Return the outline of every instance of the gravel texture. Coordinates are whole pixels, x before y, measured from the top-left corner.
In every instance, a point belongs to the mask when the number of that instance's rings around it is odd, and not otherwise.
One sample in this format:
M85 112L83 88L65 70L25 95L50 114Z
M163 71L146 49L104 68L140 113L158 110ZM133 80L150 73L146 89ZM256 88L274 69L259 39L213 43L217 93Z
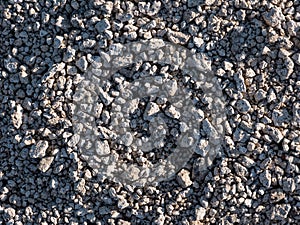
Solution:
M212 224L300 224L300 1L274 0L173 0L138 1L74 0L0 0L0 224L73 224L114 224L118 225L137 224L172 224L189 225ZM195 53L201 53L211 64L211 69L220 84L226 103L226 116L224 144L221 151L210 163L206 171L201 170L207 151L207 138L201 139L189 163L170 179L153 185L137 186L114 182L100 175L89 165L85 156L78 148L81 140L74 130L82 130L83 126L71 122L75 108L73 100L83 97L74 95L76 89L84 80L84 75L91 64L100 65L99 56L108 63L111 56L117 56L123 44L158 38L184 47ZM119 90L127 84L146 75L161 77L156 80L165 84L165 89L171 97L182 87L189 87L191 98L195 101L201 124L200 132L203 137L215 135L217 131L210 122L207 106L209 100L201 91L199 87L175 65L165 65L146 61L123 68L116 73L113 80L107 80L99 90L99 99L91 110L97 121L103 142L98 143L99 156L113 155L129 163L144 164L148 162L159 162L172 152L172 148L179 134L184 131L186 125L180 122L181 115L174 105L168 105L165 98L152 99L146 98L129 104L126 113L138 106L138 110L131 112L130 128L144 138L151 132L155 141L155 150L133 151L131 147L134 141L132 133L125 133L117 147L108 142L113 134L107 127L113 122L112 107L118 99ZM161 111L164 116L168 126L150 127L149 122ZM179 143L188 147L190 142L188 138ZM162 139L162 135L167 135L166 148ZM157 50L157 56L165 53Z

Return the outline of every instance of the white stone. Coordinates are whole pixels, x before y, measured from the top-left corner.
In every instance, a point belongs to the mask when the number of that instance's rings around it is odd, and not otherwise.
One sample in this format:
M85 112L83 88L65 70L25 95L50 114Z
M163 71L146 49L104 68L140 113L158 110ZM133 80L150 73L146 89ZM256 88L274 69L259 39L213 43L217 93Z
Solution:
M181 187L185 188L189 186L193 183L190 178L190 172L188 170L184 169L183 169L177 174L176 179L178 183L179 183Z

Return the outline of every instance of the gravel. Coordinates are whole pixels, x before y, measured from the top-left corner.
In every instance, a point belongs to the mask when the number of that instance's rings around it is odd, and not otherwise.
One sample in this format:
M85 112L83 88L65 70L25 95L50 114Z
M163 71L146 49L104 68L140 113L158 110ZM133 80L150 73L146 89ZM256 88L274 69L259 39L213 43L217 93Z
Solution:
M139 224L300 224L300 38L300 1L252 1L244 0L234 1L202 0L108 1L98 0L88 1L10 0L0 2L0 45L0 224L116 224L120 225ZM196 82L180 68L186 58L187 49L205 59L221 89L214 92L224 95L226 116L223 146L209 146L221 129L212 119L218 111L210 108L210 104L219 102L206 93L217 88L208 83ZM174 151L175 145L191 150L192 158L167 180L145 185L124 184L106 177L98 171L106 164L108 170L115 170L115 160L125 161L122 176L149 178L149 165L158 165L157 176L171 171L160 170L159 165ZM155 77L156 84L162 84L166 96L158 98L148 97L129 102L130 92L122 92L137 79L146 80L146 76ZM155 38L165 41L151 44L158 50L148 54L119 56L124 50L123 45ZM189 128L189 123L199 124L199 138L187 136L177 138ZM181 113L187 98L195 104L196 111ZM99 68L116 68L125 63L126 67L119 70L109 80L107 71ZM155 92L155 86L136 86L139 93ZM76 101L81 103L81 121L75 124ZM184 88L186 98L170 102L169 97L174 97ZM93 146L89 138L97 134L96 152L90 152ZM151 58L162 58L170 55L167 63L151 62ZM87 84L85 95L75 92L80 84ZM85 83L92 64L93 65L93 82ZM185 160L185 152L179 152L173 160ZM165 46L167 42L182 48L169 49ZM140 59L135 64L127 65L133 57ZM136 170L128 165L138 165L145 170ZM89 91L98 93L98 99L93 98ZM97 123L97 130L90 129L93 122ZM149 140L155 141L154 145L147 146ZM116 143L116 133L122 133ZM78 146L84 146L84 153ZM164 122L155 118L162 117ZM121 103L127 107L120 108ZM142 46L134 45L136 49Z

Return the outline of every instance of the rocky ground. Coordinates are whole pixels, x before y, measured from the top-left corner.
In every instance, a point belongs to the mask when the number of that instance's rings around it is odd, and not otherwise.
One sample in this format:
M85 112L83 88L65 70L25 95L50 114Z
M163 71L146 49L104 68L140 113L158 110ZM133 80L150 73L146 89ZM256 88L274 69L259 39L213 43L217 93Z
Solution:
M69 0L0 0L0 158L0 224L124 224L300 224L300 21L300 1L258 0L175 0L143 1ZM205 173L197 174L202 151L196 151L189 163L170 180L141 187L114 182L96 173L84 158L76 145L72 120L73 98L76 88L84 78L84 74L100 51L108 52L111 46L149 39L160 38L165 41L180 45L194 52L203 54L211 63L211 69L220 83L226 103L227 121L223 148ZM153 74L166 74L191 87L192 93L197 89L181 73L176 67L144 62L119 72L122 82L128 82L144 73ZM123 147L115 151L122 159L137 163L164 158L172 148L158 149L149 153L138 152L134 153ZM150 128L144 125L142 113L163 108L164 102L149 103L149 99L144 99L139 102L141 111L131 115L136 123L132 128L145 135ZM110 122L110 106L117 85L111 81L112 89L102 95L98 123L104 125ZM180 129L176 119L176 111L165 108L172 132L169 139L173 144ZM205 111L205 105L199 92L198 107ZM132 137L127 136L121 145L130 146Z

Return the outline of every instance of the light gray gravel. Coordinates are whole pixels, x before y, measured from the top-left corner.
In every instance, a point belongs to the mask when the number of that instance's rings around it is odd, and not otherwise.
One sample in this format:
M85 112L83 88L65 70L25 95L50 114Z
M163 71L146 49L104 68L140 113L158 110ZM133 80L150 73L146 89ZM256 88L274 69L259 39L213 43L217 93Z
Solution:
M300 16L300 1L200 0L111 1L97 0L86 1L46 0L0 0L0 218L0 224L73 224L115 224L119 225L140 224L178 224L183 225L226 224L300 224ZM145 99L128 103L124 109L118 108L118 101L127 102L120 97L121 89L135 80L147 76L157 77L156 83L164 83L167 95L172 96L183 87L187 88L191 98L197 107L200 138L190 161L168 180L153 185L137 186L115 182L98 174L87 161L111 163L112 158L147 167L147 162L159 163L172 152L172 145L177 144L189 147L192 141L187 137L177 141L178 136L187 129L187 124L181 123L180 104L170 105L167 98ZM140 62L118 71L112 80L108 80L105 72L99 73L99 68L128 62L128 58L118 58L124 44L154 38L179 45L203 56L210 62L212 71L220 84L226 103L226 117L224 144L216 158L210 162L214 149L207 148L209 136L213 136L219 131L212 122L207 105L210 98L201 92L203 84L197 83L178 69L181 59L185 59L185 52L171 52L169 64ZM87 93L101 79L103 86L99 87L99 99L85 98L74 93L92 64L97 66L94 72L99 76L94 83L87 86ZM97 123L99 140L96 154L90 152L91 146L87 133L84 140L76 133L88 131L90 127L89 114L94 116ZM132 132L124 132L118 146L112 144L116 134L110 130L112 125L129 125ZM143 136L146 143L150 131L155 142L155 148L138 149L134 137ZM72 124L75 109L74 100L82 102L82 118L87 119L76 125ZM150 123L161 114L166 118L166 125L154 126ZM130 112L130 119L116 119L111 112L119 112L120 118ZM169 53L160 49L152 54L159 58ZM86 155L79 151L78 145L85 146ZM138 171L129 171L125 175L137 176ZM88 106L90 102L94 102L93 107Z

